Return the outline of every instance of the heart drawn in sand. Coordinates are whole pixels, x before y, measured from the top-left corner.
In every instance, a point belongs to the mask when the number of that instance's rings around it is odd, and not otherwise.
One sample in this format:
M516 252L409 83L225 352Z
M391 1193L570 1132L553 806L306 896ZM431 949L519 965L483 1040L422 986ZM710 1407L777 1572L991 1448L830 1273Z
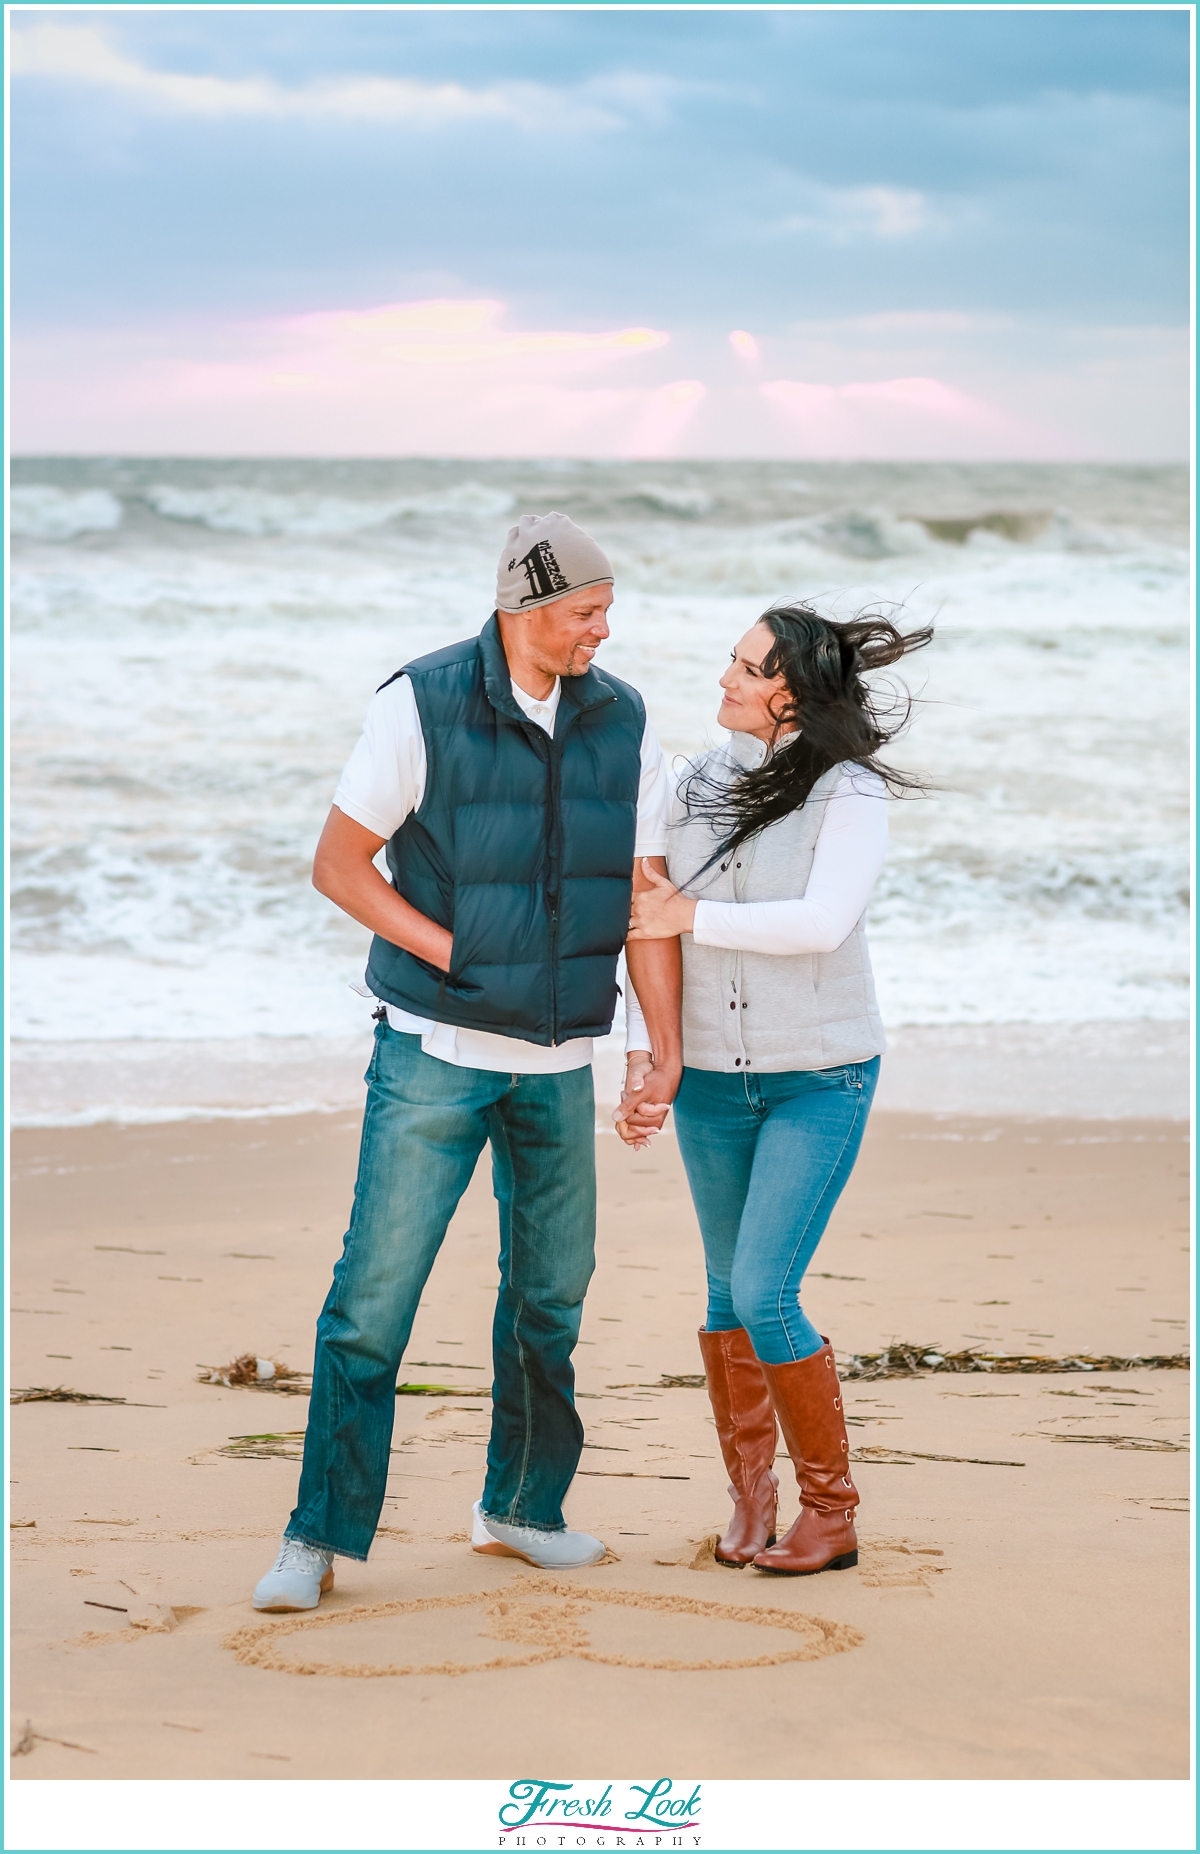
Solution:
M546 1578L530 1577L509 1593L468 1593L357 1606L246 1626L225 1637L224 1644L241 1664L289 1674L366 1678L413 1675L457 1675L525 1666L567 1657L608 1665L674 1671L718 1671L816 1660L860 1646L865 1637L851 1625L764 1606L738 1606L683 1597L615 1589L581 1589ZM525 1647L529 1651L477 1661L398 1664L323 1662L286 1655L283 1645L286 1637L321 1629L475 1606L485 1608L488 1627L479 1632L490 1639ZM784 1631L799 1638L795 1646L737 1658L691 1660L597 1651L582 1621L599 1605Z

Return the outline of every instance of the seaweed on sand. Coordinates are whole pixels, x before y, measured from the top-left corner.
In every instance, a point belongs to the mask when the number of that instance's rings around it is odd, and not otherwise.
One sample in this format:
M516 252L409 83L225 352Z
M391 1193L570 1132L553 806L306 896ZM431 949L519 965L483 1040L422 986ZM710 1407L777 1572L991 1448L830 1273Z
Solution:
M882 1352L844 1355L838 1359L839 1376L845 1381L861 1381L951 1373L1034 1374L1072 1372L1190 1369L1190 1354L1114 1356L1080 1353L1058 1356L985 1352L976 1347L951 1352L934 1345L894 1341ZM704 1374L664 1374L654 1383L627 1383L607 1385L608 1390L635 1388L654 1389L705 1388Z

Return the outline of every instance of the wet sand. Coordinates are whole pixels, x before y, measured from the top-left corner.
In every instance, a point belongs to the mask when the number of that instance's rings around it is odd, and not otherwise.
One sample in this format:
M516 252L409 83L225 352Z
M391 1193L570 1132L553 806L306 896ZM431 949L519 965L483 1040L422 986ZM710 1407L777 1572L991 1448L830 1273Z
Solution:
M673 1140L635 1156L602 1135L599 1262L576 1359L588 1442L567 1514L608 1541L615 1560L552 1585L525 1565L473 1555L464 1539L482 1479L496 1219L485 1167L464 1198L423 1303L403 1375L447 1385L446 1396L400 1398L384 1531L367 1566L343 1563L318 1619L368 1605L424 1605L300 1631L253 1613L248 1600L292 1504L307 1399L196 1383L196 1370L250 1350L309 1368L313 1322L340 1244L357 1155L355 1114L30 1131L15 1135L12 1381L128 1398L126 1405L23 1404L12 1412L13 1714L39 1734L12 1767L21 1779L508 1777L534 1763L588 1777L652 1764L716 1778L1182 1778L1188 1773L1187 1372L931 1376L847 1384L863 1549L858 1570L787 1581L712 1567L702 1545L728 1512L704 1391L658 1381L697 1372L704 1285L699 1243ZM879 1112L806 1288L805 1307L844 1355L899 1341L1015 1352L1176 1353L1188 1343L1187 1145L1179 1122L951 1119ZM131 1632L119 1603L169 1605L174 1628ZM449 1666L479 1670L360 1677L365 1670ZM794 1477L780 1461L785 1521L795 1512Z

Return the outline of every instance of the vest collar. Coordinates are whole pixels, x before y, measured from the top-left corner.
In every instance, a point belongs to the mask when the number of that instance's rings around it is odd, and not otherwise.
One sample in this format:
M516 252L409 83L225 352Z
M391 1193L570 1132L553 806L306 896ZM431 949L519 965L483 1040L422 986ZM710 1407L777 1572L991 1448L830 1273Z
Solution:
M741 770L757 770L769 756L766 744L753 735L742 732L731 732L726 749L729 759ZM775 753L781 752L800 737L797 729L781 738L774 749Z
M494 611L480 633L479 647L487 696L493 707L510 719L530 726L528 719L513 697L511 677L501 638L497 615ZM570 701L580 712L603 706L616 700L616 692L592 666L580 677L562 676L560 682L560 703Z

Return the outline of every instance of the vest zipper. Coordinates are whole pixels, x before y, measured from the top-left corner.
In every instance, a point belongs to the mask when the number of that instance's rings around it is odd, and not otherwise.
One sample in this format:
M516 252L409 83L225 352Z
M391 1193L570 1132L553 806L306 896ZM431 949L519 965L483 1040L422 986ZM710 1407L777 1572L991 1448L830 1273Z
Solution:
M557 1047L559 1043L558 967L559 909L561 901L562 863L561 767L564 743L570 728L578 717L579 711L572 702L560 733L559 723L563 715L563 705L560 700L554 735L548 736L540 729L549 749L547 765L551 814L550 840L554 885L550 915L549 951L552 1047Z
M559 735L558 723L562 716L562 704L560 700L554 736L545 736L549 750L547 759L548 795L550 810L550 829L548 837L554 890L548 897L550 903L548 960L549 966L551 1009L551 1047L557 1047L559 1038L558 967L559 910L561 895L562 820L561 815L561 773L562 739ZM562 731L564 738L574 717L574 711L568 717Z

